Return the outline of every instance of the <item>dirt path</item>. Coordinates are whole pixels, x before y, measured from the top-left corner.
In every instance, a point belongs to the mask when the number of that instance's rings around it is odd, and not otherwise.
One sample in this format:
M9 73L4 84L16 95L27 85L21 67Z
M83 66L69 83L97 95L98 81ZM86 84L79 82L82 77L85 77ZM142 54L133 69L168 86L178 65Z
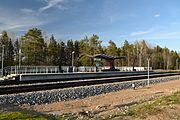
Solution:
M43 105L37 105L31 106L25 105L20 107L25 108L48 114L59 114L59 115L71 113L78 113L83 111L96 113L99 116L104 115L108 115L116 113L120 111L122 107L131 105L141 101L149 100L160 96L167 95L173 92L178 91L180 90L180 80L176 80L176 81L167 82L158 84L157 85L153 85L148 88L141 88L134 90L130 89L126 90L121 90L121 91L104 94L96 96L89 97L84 99L74 100L61 102Z

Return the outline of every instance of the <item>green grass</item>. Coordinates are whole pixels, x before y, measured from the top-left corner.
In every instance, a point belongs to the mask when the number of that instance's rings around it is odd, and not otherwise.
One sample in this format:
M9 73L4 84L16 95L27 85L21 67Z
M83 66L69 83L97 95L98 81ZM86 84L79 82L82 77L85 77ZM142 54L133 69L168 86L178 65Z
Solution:
M22 112L2 112L4 113L0 113L0 120L65 120L65 118L58 116L43 115L33 114Z
M160 107L174 104L180 104L180 92L177 92L173 94L172 95L163 97L151 102L138 105L127 110L122 114L120 115L123 116L130 116L144 118L148 116L148 115L152 115L159 114L157 113L162 111L162 108Z

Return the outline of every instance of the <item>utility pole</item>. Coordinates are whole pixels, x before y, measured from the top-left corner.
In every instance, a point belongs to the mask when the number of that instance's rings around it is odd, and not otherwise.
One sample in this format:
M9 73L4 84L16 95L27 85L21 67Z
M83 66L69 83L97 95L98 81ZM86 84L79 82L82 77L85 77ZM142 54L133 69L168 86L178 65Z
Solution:
M19 42L19 69L21 66L22 60L21 59L22 49L21 51L22 41L21 39Z
M19 49L19 69L21 65L21 49Z
M147 82L149 88L150 85L149 74L149 66L150 58L147 58L148 64L148 84Z
M73 50L72 55L72 67L74 73L74 54L75 52Z

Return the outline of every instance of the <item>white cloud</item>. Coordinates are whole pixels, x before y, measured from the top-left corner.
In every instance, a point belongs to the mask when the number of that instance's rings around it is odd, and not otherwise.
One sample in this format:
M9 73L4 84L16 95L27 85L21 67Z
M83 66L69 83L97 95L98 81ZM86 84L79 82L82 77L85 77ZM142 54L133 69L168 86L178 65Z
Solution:
M46 6L39 8L39 11L40 13L48 9L55 7L59 9L63 9L61 10L68 9L62 5L65 1L68 1L66 0L40 0L45 2L48 4Z
M155 14L154 17L156 17L156 18L161 16L159 15L161 14Z
M19 10L23 13L31 13L35 12L31 9L24 8Z
M34 12L29 9L23 9L19 10L22 12L16 11L18 10L13 10L4 8L0 8L0 11L4 11L0 13L0 31L6 30L17 31L23 31L32 27L36 27L47 23L48 22L47 19L43 19L42 17L38 15Z
M163 40L168 39L180 39L180 35L179 37L180 33L180 31L175 31L173 32L168 32L154 35L149 38L152 39L165 39Z
M137 36L146 34L154 32L154 29L148 29L150 30L142 31L133 32L132 31L131 36Z
M4 11L2 12L0 12L0 32L4 30L19 31L25 31L30 28L35 27L37 27L46 24L52 20L53 19L44 19L48 17L48 14L43 14L42 12L51 8L55 8L54 7L62 10L66 9L68 9L64 7L64 4L69 0L38 0L36 1L43 2L45 3L42 5L46 5L45 6L37 9L37 10L26 8L22 8L18 10L4 7L0 5L0 11Z

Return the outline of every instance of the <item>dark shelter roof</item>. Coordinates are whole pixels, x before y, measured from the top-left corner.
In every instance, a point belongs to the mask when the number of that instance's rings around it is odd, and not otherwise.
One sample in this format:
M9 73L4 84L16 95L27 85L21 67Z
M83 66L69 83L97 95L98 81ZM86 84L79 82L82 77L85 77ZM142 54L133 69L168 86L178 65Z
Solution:
M101 54L97 54L92 57L94 58L99 58L107 60L111 60L120 59L125 59L125 57L124 56L118 57L114 57L109 55Z

